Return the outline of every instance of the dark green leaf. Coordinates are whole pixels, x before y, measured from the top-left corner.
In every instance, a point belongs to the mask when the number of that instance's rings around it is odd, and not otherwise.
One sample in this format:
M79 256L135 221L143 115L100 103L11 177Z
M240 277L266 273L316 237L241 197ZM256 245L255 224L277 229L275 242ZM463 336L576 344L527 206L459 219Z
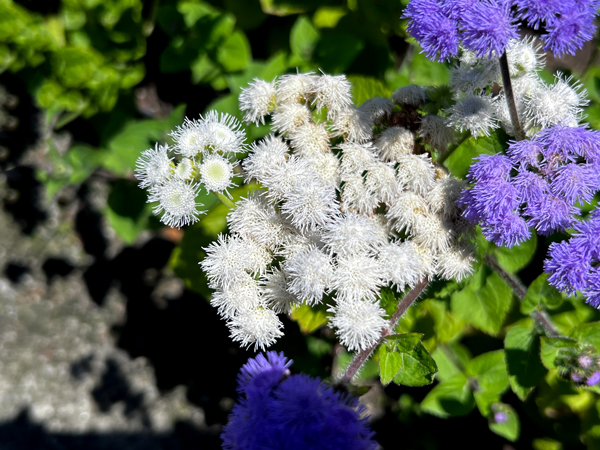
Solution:
M243 31L237 30L218 47L216 56L217 60L223 67L226 71L231 72L242 70L247 67L251 60L251 54L250 45Z
M345 33L335 30L327 29L323 31L322 36L316 46L314 60L325 73L336 74L344 72L355 59L362 50L364 46L364 42L354 35Z
M501 350L485 353L471 360L468 364L466 370L466 375L472 378L476 381L478 388L474 394L477 405L482 415L486 416L490 413L492 404L498 402L502 393L508 388L509 383L504 351Z
M147 198L146 192L138 187L136 183L120 180L113 184L107 201L106 216L110 224L120 237L128 244L132 244L136 239L139 234L146 226L151 213L151 206L146 202Z
M544 273L531 283L527 291L526 295L521 304L521 312L524 314L529 314L535 310L539 304L544 305L550 309L554 309L561 305L563 301L563 298L560 292L554 287L547 282L548 273Z
M473 158L483 154L487 154L491 155L502 152L506 148L507 136L503 131L498 130L494 130L490 135L477 138L470 137L461 143L445 161L444 164L452 174L460 178L465 178L469 168L473 162Z
M466 415L471 412L475 405L474 399L466 376L462 374L458 374L435 386L427 395L421 404L421 409L425 412L443 418Z
M290 32L290 48L293 54L304 60L310 60L313 52L320 37L320 33L313 25L307 16L299 16L292 28Z
M521 400L524 400L535 386L541 381L546 371L540 359L540 341L539 336L535 331L528 327L522 326L515 326L506 334L505 343L506 358L511 388L518 395Z
M439 381L445 381L455 375L464 371L471 357L469 350L457 341L452 343L446 343L438 346L432 354L433 358L435 359L438 370L436 377Z

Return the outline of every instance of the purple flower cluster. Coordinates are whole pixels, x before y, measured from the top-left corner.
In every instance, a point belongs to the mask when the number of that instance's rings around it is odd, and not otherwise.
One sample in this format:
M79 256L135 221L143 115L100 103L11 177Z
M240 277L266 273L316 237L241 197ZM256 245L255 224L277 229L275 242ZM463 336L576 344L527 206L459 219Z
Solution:
M580 210L577 204L581 202L589 202L600 187L600 133L582 127L576 128L557 125L539 132L529 141L512 142L507 150L508 155L481 155L470 168L467 177L473 184L472 188L465 191L459 201L465 208L464 216L472 222L480 223L485 237L497 245L511 247L530 238L530 226L540 234L548 235L556 231L563 231L573 225Z
M248 360L242 368L238 378L238 389L241 399L234 407L229 421L222 434L224 449L265 450L294 449L311 450L344 449L355 450L375 450L377 444L364 418L360 417L363 412L356 400L336 392L320 380L300 374L290 375L289 367L292 363L280 353L269 352Z
M509 40L517 38L520 19L537 29L544 23L547 32L540 37L545 43L545 49L550 49L558 56L567 53L574 54L586 41L591 40L595 29L593 22L600 4L600 0L411 0L402 17L408 19L408 32L419 42L429 59L445 61L457 55L461 41L463 47L473 52L479 57L499 57L505 50Z

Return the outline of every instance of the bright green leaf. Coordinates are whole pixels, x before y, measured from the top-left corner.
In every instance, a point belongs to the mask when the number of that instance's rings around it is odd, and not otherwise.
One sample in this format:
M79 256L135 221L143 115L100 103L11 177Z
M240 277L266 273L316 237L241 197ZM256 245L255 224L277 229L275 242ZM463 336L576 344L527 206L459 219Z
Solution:
M385 84L378 79L370 77L360 76L349 76L348 79L351 83L353 87L352 91L355 103L358 107L367 100L376 97L382 97L387 98L391 95L391 90L385 86Z
M532 282L527 291L526 295L521 304L521 312L524 314L529 314L535 310L540 304L552 309L556 308L562 304L563 298L560 292L554 287L547 282L548 275L547 273L543 273Z
M518 416L514 410L510 405L497 403L495 413L498 414L503 413L503 421L496 421L492 418L489 424L490 430L514 443L518 439L520 432L520 422Z
M478 387L474 394L477 405L482 415L486 416L490 413L492 404L498 402L502 393L508 388L509 383L504 350L496 351L485 353L471 360L468 364L466 370L466 375L474 379Z
M475 404L473 396L466 376L462 374L457 374L451 378L435 386L427 395L421 403L421 409L425 412L443 418L467 415L474 408Z
M577 339L581 343L591 345L597 349L600 349L600 322L593 322L591 323L585 323L578 326L571 331L570 337Z
M397 384L412 386L420 386L431 384L437 371L437 367L434 360L420 342L423 334L413 333L388 336L380 348L380 374L382 383L387 384L392 380Z
M312 332L324 325L327 321L327 316L325 310L312 307L308 305L301 305L294 308L291 314L291 318L298 323L302 332L307 334Z
M226 71L231 72L242 70L248 66L251 60L251 54L250 45L247 38L243 32L239 30L237 30L218 47L216 56L217 60L223 67Z
M439 381L445 381L455 375L463 372L471 357L469 350L457 341L452 343L446 343L438 346L431 356L435 359L438 370L436 377Z
M540 342L539 335L530 328L523 326L514 326L507 334L505 340L505 346L506 358L511 388L521 400L524 400L535 386L541 381L546 371L540 359Z
M491 155L502 152L506 147L508 136L502 130L495 130L488 136L483 136L478 138L470 137L461 143L445 161L444 164L452 174L460 178L465 178L469 168L473 162L473 158L483 154Z
M533 231L531 238L524 242L511 248L505 247L498 247L491 244L492 247L491 252L495 257L498 262L506 271L514 273L522 269L528 265L534 256L537 246L537 235Z
M292 28L290 32L290 48L293 54L297 55L303 60L310 60L313 52L320 37L320 33L313 25L307 16L299 16Z
M561 349L574 349L578 342L574 339L566 338L553 338L542 336L541 339L541 349L540 354L543 365L548 369L556 368L555 362L556 358L560 355L563 350Z

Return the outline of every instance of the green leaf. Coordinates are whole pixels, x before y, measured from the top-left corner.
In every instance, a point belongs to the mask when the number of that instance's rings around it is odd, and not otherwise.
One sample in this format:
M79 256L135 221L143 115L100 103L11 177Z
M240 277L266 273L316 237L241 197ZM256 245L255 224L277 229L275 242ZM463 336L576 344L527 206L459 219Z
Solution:
M313 59L325 73L335 74L345 72L346 70L364 48L364 41L352 34L348 34L334 29L326 29L322 31L322 36L315 49Z
M587 344L592 346L596 348L596 350L600 349L600 322L594 322L590 323L585 323L578 326L573 329L570 334L570 337L577 339L581 343Z
M548 275L547 273L543 273L534 280L529 287L525 296L521 304L521 312L524 314L529 314L535 310L539 304L544 305L550 309L554 309L560 306L563 302L563 298L560 292L554 287L547 282Z
M216 56L217 61L221 64L226 71L231 72L242 70L248 66L251 60L251 54L250 45L246 36L242 31L238 30L229 36L218 48Z
M443 418L467 415L474 408L475 404L473 395L469 386L467 377L462 374L458 374L435 386L427 395L421 403L421 409L425 412Z
M351 83L353 87L352 91L354 99L354 103L359 106L367 100L376 97L383 97L387 98L391 95L391 90L385 86L385 84L378 79L364 76L349 76L348 79Z
M508 137L505 132L498 130L494 130L490 135L477 138L469 137L459 145L445 161L444 164L453 175L460 178L464 178L467 174L468 170L472 163L474 158L482 154L487 154L491 155L502 152L506 147Z
M467 348L458 342L446 343L438 346L431 356L435 359L438 370L436 377L439 381L443 382L457 374L462 373L471 358L471 354Z
M414 84L428 86L437 86L447 84L449 80L449 69L443 64L430 60L421 52L421 48L416 44L412 49L412 53L403 63L400 70L390 69L385 73L385 78L389 86L395 89L407 85Z
M537 236L534 231L530 239L516 246L510 248L506 247L499 247L492 245L491 253L495 256L499 264L507 271L514 273L522 269L528 265L534 256L537 246Z
M560 355L563 349L574 349L578 342L574 339L566 338L553 338L542 336L541 339L541 349L540 354L543 365L549 370L556 368L555 362L556 358Z
M498 402L502 393L509 387L509 382L505 357L503 349L491 352L485 353L471 360L466 367L466 375L475 379L479 388L474 393L475 400L480 411L483 416L489 415L492 404Z
M497 422L491 419L489 424L490 430L514 443L518 439L520 432L520 422L518 416L514 410L510 405L499 403L495 403L495 413L503 413L505 418L502 422Z
M510 307L512 296L512 292L510 288L500 276L483 265L473 277L470 284L460 291L452 293L451 302L452 311L461 319L472 324L481 330L489 334L497 334Z
M540 342L539 335L535 331L528 327L522 326L515 326L506 334L505 343L506 358L509 376L509 381L512 389L521 400L525 400L528 395L531 391L542 379L546 371L540 359Z
M134 183L120 179L113 184L107 202L107 207L105 213L109 223L117 233L127 244L131 244L135 241L139 234L146 226L151 215L151 206L146 202L147 196L143 189L141 189Z
M431 384L437 371L437 367L435 361L420 342L423 335L418 333L407 333L396 335L388 336L380 348L379 358L380 368L380 375L382 384L386 385L393 380L395 384L411 386L420 386Z
M298 17L290 32L290 48L293 54L306 61L310 60L317 43L320 37L320 33L313 25L307 16L302 15Z
M53 70L57 77L59 82L67 87L74 88L86 85L94 74L100 67L103 62L102 56L98 53L91 49L86 49L78 47L67 47L58 50L54 53L52 58Z
M306 334L311 333L324 325L327 321L326 311L318 308L307 305L301 305L294 308L291 314L291 318L298 323L302 332Z

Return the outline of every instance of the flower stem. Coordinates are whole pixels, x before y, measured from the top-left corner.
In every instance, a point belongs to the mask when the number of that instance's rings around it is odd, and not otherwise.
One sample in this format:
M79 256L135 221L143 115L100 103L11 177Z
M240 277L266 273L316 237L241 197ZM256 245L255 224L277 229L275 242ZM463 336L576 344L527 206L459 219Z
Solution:
M512 84L510 76L507 55L505 51L500 58L500 65L503 87L514 131L515 131L515 136L518 141L526 139L520 124L514 96L514 92L512 88Z
M524 299L528 289L523 285L519 279L513 275L505 271L499 264L493 256L486 254L485 259L486 264L502 277L506 283L510 286L521 302ZM548 314L544 311L535 311L531 313L532 319L542 328L548 337L561 337L561 335L556 328Z
M225 205L230 209L234 209L235 207L235 203L224 195L220 193L216 193L217 198Z
M429 280L423 279L402 298L398 304L398 307L390 319L387 327L383 329L377 342L368 348L356 354L339 380L339 384L349 384L354 378L360 369L368 359L373 352L385 338L393 333L393 331L399 320L406 311L418 298L429 284Z

